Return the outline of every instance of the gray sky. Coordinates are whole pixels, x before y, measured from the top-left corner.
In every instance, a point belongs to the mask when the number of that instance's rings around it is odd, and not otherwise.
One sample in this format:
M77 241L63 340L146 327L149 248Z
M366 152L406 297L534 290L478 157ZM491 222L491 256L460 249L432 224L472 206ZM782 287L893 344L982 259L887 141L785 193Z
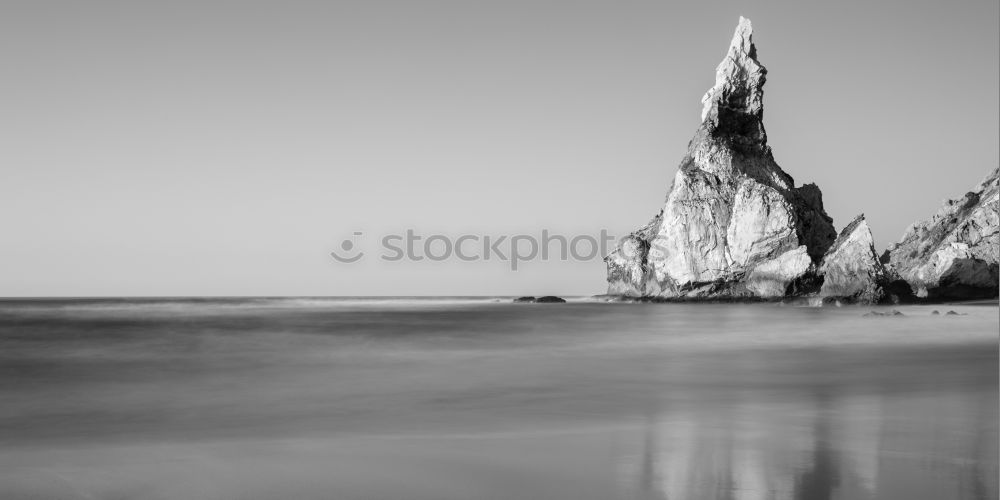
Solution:
M239 295L588 294L604 292L603 262L529 262L513 273L505 262L382 262L377 238L412 228L423 234L537 234L544 228L563 234L625 233L646 221L660 206L700 117L700 97L710 87L740 14L753 20L760 61L770 70L765 92L765 123L777 162L800 183L816 181L838 229L860 211L866 214L880 249L900 237L908 224L932 214L943 199L962 195L999 163L1000 9L997 1L654 2L523 0L487 1L370 0L343 2L260 1L58 2L6 0L0 8L0 172L0 296L165 295ZM327 255L356 230L364 233L355 247L369 251L359 264L339 264Z

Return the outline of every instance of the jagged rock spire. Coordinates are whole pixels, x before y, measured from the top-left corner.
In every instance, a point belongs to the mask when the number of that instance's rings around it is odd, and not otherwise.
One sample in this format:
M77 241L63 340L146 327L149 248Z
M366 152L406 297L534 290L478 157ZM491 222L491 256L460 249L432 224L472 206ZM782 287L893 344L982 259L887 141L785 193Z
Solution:
M720 104L735 110L740 110L748 114L756 114L762 112L763 87L767 71L756 59L756 49L752 41L752 26L750 20L741 16L726 56L718 66L716 72L716 83L702 98L703 107L702 116L703 121L707 118L713 106Z
M701 116L705 126L711 131L726 135L744 136L750 142L766 145L766 136L763 126L763 87L766 81L767 70L757 59L756 48L752 40L752 26L750 20L741 17L726 55L717 67L715 84L702 98L703 109Z

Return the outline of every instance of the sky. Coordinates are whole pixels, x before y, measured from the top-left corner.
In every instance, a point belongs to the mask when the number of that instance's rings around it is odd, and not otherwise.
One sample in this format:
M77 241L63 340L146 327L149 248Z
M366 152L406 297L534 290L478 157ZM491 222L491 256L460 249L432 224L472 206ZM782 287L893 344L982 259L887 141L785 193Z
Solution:
M701 103L741 15L752 19L759 60L769 70L765 93L765 123L776 160L799 183L816 182L838 230L860 212L866 214L879 250L900 238L908 225L933 214L944 199L963 195L1000 162L1000 5L997 1L649 2L541 0L177 1L7 1L0 6L0 268L0 296L369 295L581 295L605 291L604 262L578 247L579 259L527 259L516 267L499 258L386 261L385 236L440 235L431 251L443 256L445 242L469 234L463 254L481 257L483 237L553 234L571 237L623 236L658 212L700 118ZM361 258L352 264L333 259L331 252Z

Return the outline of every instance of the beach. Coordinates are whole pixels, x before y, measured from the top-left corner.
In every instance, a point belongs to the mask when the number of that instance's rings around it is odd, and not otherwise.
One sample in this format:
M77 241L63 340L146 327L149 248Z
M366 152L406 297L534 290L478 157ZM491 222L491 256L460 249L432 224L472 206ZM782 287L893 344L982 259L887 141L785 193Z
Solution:
M576 298L565 304L512 304L509 297L427 298L19 299L0 303L0 498L176 498L497 499L501 498L632 499L982 499L998 497L998 306L993 304L877 307L801 307L778 304L623 304ZM901 316L865 316L896 309Z

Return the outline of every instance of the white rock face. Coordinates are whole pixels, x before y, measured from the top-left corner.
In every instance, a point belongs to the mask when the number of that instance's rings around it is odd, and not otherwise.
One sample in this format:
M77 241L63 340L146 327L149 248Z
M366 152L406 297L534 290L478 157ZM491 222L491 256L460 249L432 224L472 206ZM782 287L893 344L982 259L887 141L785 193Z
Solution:
M942 298L996 297L998 292L998 265L1000 258L1000 173L999 167L970 192L960 198L947 201L931 219L915 224L908 229L899 243L892 245L882 257L882 261L909 283L918 297Z
M763 86L768 72L757 60L750 21L741 18L726 56L717 68L715 85L703 96L702 123L690 143L661 213L630 237L629 242L607 256L609 293L637 296L688 297L734 296L749 297L775 297L785 294L779 283L786 284L809 268L803 257L817 263L836 236L830 217L823 210L821 193L813 184L795 188L793 179L775 163L763 125ZM791 266L779 270L778 264Z
M884 299L887 293L885 288L890 280L888 274L877 256L871 231L862 213L844 228L825 256L819 269L819 273L824 279L819 296L844 298L863 303L875 303Z
M616 259L610 260L610 256L606 258L608 269L609 294L620 295L635 297L656 294L651 290L656 290L657 286L647 260L649 249L649 242L653 236L655 229L659 227L662 214L657 214L646 225L639 229L623 240L613 254Z
M746 279L747 288L757 297L770 298L781 297L785 295L790 283L805 274L812 265L812 261L807 252L806 246L802 245L775 258L758 264L749 274Z

